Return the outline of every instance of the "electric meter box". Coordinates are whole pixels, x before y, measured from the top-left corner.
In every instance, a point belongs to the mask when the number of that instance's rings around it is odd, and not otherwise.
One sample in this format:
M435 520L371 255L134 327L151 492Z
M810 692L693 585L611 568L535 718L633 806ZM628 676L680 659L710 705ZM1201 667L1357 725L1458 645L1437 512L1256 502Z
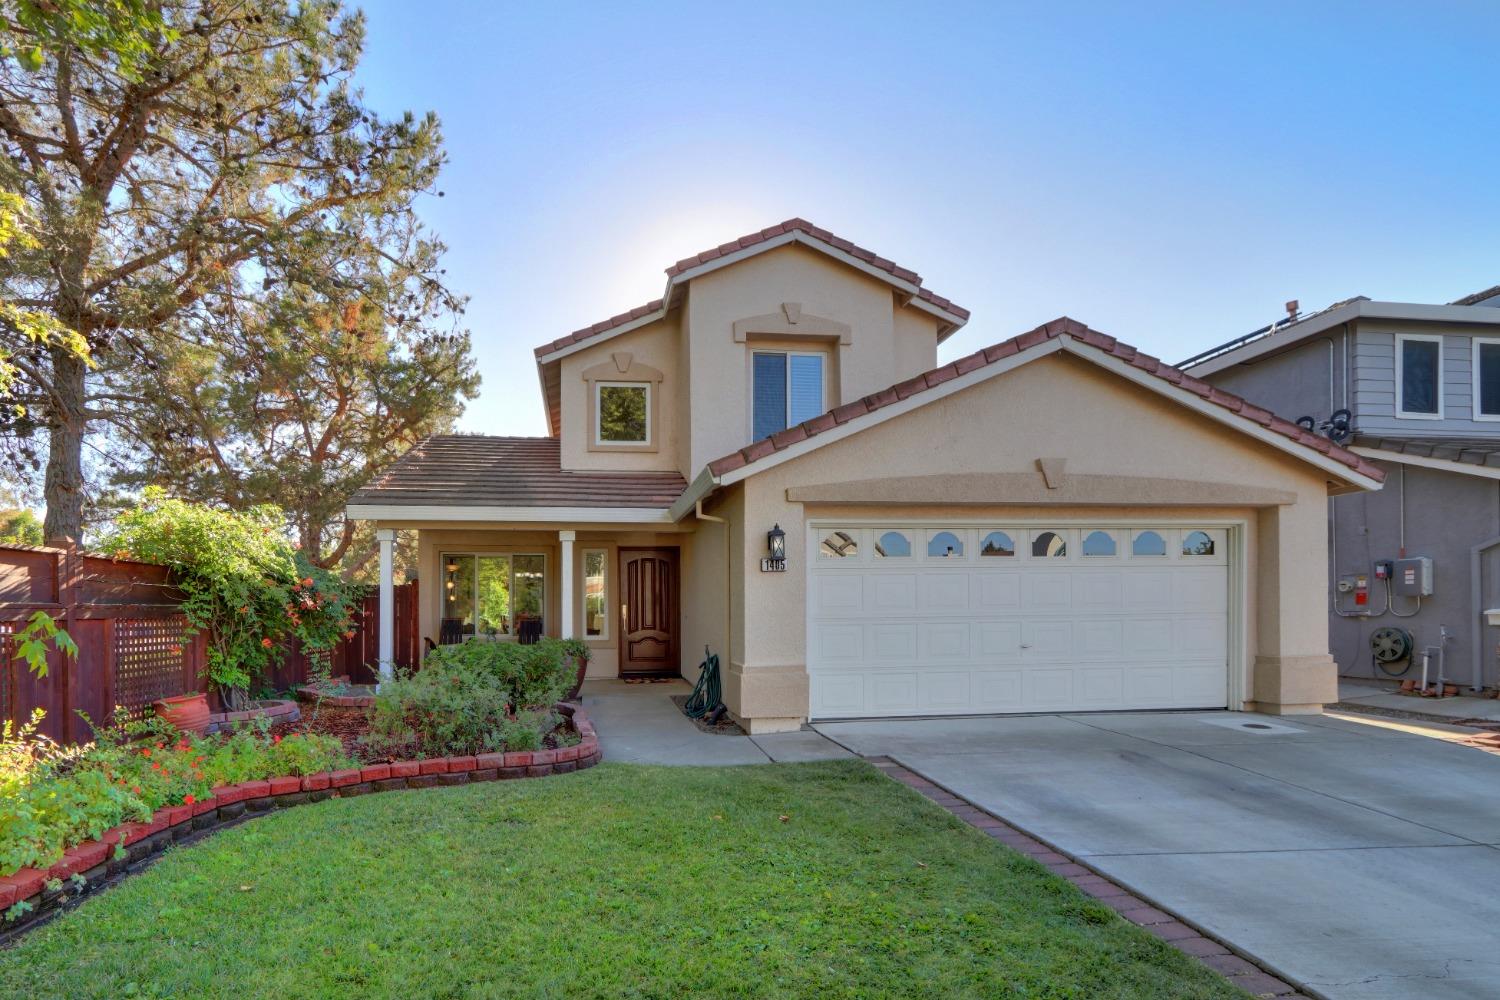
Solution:
M1433 589L1433 564L1430 557L1414 557L1395 560L1392 584L1393 593L1400 596L1415 597L1431 596Z

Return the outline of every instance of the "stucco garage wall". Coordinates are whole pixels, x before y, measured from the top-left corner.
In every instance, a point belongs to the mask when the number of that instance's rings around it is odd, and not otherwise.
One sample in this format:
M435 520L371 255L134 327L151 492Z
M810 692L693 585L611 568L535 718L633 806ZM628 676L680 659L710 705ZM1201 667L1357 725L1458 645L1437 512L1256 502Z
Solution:
M730 708L770 727L783 727L806 712L805 587L804 527L807 517L846 512L868 519L892 517L1053 517L1179 520L1188 516L1245 519L1246 575L1254 594L1244 596L1242 650L1249 667L1244 690L1263 707L1289 711L1308 710L1335 697L1333 661L1327 655L1325 476L1316 469L1076 358L1056 353L754 475L741 485L745 499L745 646L728 668L736 681L728 687L745 701ZM952 504L819 506L787 500L787 488L878 478L1006 473L1038 477L1038 458L1065 457L1068 476L1132 477L1140 499L1102 506L1080 503L980 506ZM1195 481L1239 486L1249 498L1277 490L1289 504L1252 508L1252 502L1227 500L1197 507L1187 489L1171 481ZM764 550L764 532L778 521L787 530L792 568L786 574L760 574L754 568Z

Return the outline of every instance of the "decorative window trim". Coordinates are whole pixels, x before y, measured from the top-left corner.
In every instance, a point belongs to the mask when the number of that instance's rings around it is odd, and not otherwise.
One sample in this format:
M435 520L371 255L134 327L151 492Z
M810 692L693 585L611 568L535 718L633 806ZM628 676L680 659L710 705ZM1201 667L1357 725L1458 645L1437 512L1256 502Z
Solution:
M852 329L849 325L829 319L802 313L800 303L784 302L779 312L751 317L735 321L733 325L733 338L736 343L746 343L753 337L831 341L846 346L852 344Z
M587 436L587 450L591 452L620 452L653 453L659 451L659 434L660 384L665 377L661 371L637 361L631 352L613 352L607 362L590 367L581 373L586 386L588 427ZM626 386L645 385L647 389L647 437L645 442L601 442L599 435L599 387L608 385L621 385Z
M1481 345L1500 346L1500 337L1473 337L1471 348L1472 418L1476 421L1500 422L1500 413L1484 413L1481 408Z
M1399 419L1444 420L1445 401L1444 370L1444 337L1440 334L1396 334L1394 355L1395 391L1395 412ZM1437 344L1436 367L1436 412L1430 413L1406 411L1404 407L1404 395L1403 344L1408 341L1428 342Z
M581 629L584 641L607 641L610 637L610 611L611 575L609 571L611 560L609 550L604 547L588 547L580 550L579 579L579 608L582 614ZM587 586L588 582L588 557L592 554L598 554L601 558L601 570L603 610L601 632L596 635L589 635L588 630Z

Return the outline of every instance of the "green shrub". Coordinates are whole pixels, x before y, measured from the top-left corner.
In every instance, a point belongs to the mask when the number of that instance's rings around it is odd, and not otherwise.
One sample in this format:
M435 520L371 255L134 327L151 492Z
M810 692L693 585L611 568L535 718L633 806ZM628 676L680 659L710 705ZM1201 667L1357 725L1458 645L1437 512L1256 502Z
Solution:
M513 711L517 689L516 676L489 667L492 662L507 666L520 661L462 656L429 656L422 670L401 674L381 686L372 712L368 745L377 752L403 756L440 756L541 748L543 737L558 725L559 717L549 706ZM556 682L533 679L521 682L521 690L550 694ZM499 643L472 643L476 646L499 647Z
M588 657L587 645L578 640L561 640L549 637L531 645L503 642L472 641L439 647L428 653L424 661L425 666L452 666L471 671L482 671L496 678L505 688L508 700L514 709L550 707L562 698L572 687L576 679L577 661Z

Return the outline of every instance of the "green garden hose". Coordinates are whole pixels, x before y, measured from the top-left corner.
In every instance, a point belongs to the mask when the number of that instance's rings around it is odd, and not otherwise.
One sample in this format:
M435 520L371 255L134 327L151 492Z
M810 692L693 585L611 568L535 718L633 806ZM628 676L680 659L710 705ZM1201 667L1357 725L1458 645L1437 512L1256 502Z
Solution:
M700 666L700 675L692 691L683 707L684 712L689 718L700 719L713 713L722 706L719 660L718 656L705 649L706 659Z

